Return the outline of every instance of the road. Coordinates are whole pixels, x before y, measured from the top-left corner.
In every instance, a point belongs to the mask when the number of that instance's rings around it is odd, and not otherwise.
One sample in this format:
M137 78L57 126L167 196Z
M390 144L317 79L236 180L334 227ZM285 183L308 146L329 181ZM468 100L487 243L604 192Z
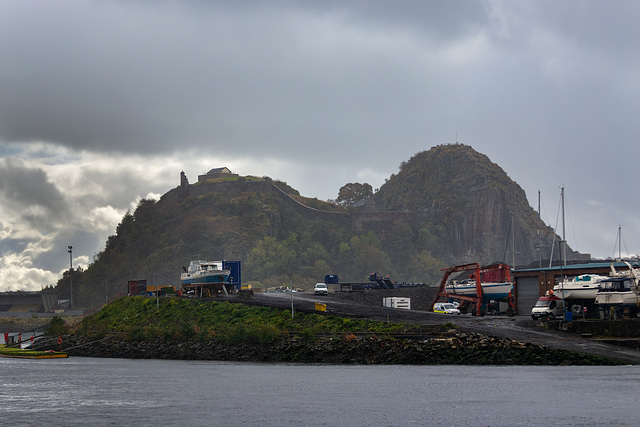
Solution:
M328 314L347 317L394 322L403 322L428 326L442 325L447 322L455 323L461 331L478 333L491 336L587 353L613 358L635 364L640 364L640 350L615 345L554 329L544 329L539 323L524 315L511 317L503 316L492 316L476 317L469 315L452 315L438 314L424 310L411 310L388 308L381 305L374 305L364 296L359 298L357 293L345 293L335 292L325 296L302 292L295 293L282 292L280 293L255 293L252 299L239 301L236 297L235 302L242 302L252 305L268 306L284 309L291 309L293 303L293 312L315 312L315 303L326 304ZM230 301L235 297L227 297Z

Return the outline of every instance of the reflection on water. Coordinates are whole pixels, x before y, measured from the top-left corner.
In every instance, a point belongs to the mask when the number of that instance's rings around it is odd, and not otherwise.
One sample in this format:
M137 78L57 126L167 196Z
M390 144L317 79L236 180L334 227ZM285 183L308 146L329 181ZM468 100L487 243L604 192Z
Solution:
M42 360L0 359L0 424L5 425L156 425L206 425L327 426L488 425L492 426L535 425L637 425L640 409L636 403L640 372L640 367L559 367L391 366L304 365L182 361L70 358Z

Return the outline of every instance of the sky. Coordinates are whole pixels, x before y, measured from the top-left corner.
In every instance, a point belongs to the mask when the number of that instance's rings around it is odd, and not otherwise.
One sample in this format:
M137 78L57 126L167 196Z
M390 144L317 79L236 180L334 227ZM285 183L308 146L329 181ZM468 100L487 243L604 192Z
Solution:
M488 0L301 1L285 0L173 1L165 0L43 1L0 0L0 291L35 290L55 284L69 266L87 268L127 211L133 211L141 198L157 198L178 185L181 170L192 183L209 169L225 166L242 175L266 176L286 182L306 197L334 200L344 183L367 182L376 190L413 155L441 144L460 142L486 155L522 187L535 211L541 194L541 218L561 234L559 215L561 187L565 195L565 234L570 248L602 258L640 253L636 160L640 158L640 54L640 2L633 0L540 0L534 1ZM622 231L621 245L616 244L619 227Z

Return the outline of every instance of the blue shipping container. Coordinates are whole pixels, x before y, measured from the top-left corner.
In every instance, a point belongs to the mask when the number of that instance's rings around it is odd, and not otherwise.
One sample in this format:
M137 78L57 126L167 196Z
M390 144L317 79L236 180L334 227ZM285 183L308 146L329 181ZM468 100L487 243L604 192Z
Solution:
M325 278L325 284L338 284L339 280L338 279L338 275L326 275Z
M229 270L230 274L228 279L225 283L229 284L233 286L237 289L241 289L241 261L223 261L223 268Z

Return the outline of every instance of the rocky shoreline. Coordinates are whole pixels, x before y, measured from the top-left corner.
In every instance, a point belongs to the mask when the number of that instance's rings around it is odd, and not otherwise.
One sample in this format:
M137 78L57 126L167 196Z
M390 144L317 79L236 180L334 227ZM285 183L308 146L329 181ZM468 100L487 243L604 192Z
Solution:
M480 334L451 331L439 337L421 338L357 337L353 335L318 339L311 341L295 337L283 338L271 343L233 343L199 339L170 341L161 339L133 341L117 335L111 335L98 339L90 339L72 335L62 336L62 345L58 345L56 337L44 338L33 347L42 350L63 350L73 357L127 358L134 359L210 360L225 361L355 364L468 365L617 365L623 362L598 356L505 339L489 337Z

